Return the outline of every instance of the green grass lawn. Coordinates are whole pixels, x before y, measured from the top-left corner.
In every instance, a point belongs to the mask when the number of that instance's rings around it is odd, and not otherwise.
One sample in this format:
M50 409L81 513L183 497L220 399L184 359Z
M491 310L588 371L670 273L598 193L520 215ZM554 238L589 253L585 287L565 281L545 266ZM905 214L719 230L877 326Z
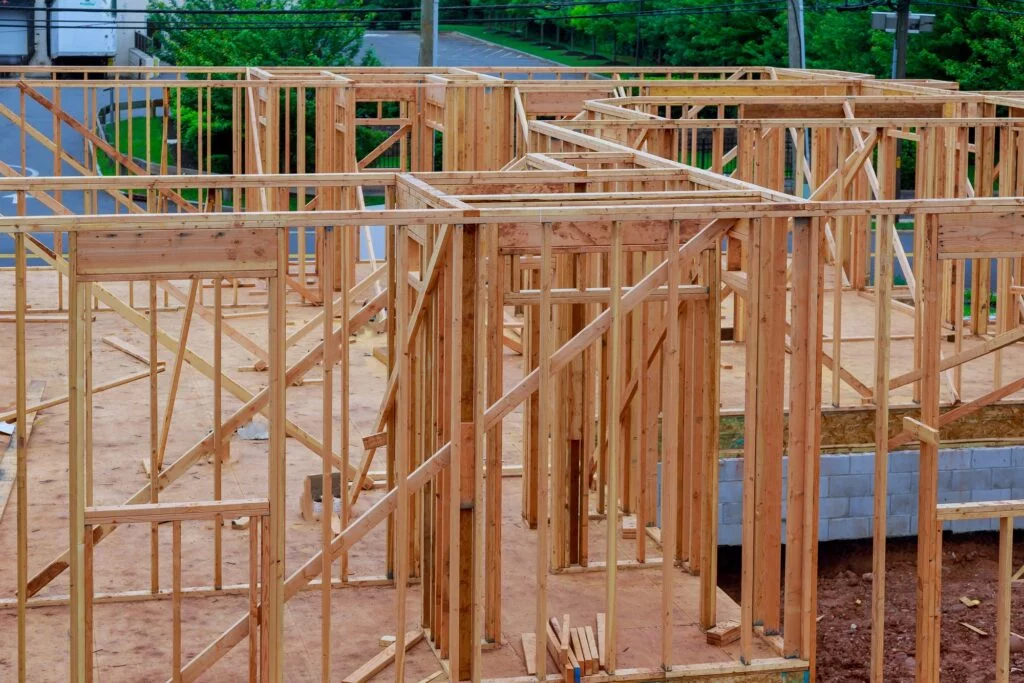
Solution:
M541 58L550 60L566 66L590 67L606 65L608 60L604 57L592 58L576 55L568 55L563 49L545 47L530 40L496 31L482 26L441 24L438 30L458 32L473 37L485 40Z
M116 128L114 123L107 124L104 130L106 138L110 145L122 153L138 159L144 159L159 164L163 140L162 133L162 127L159 120L151 120L149 140L150 144L149 155L147 158L145 117L137 117L131 121L131 135L129 135L129 120L125 119L119 122L119 132ZM107 154L99 150L97 155L101 173L105 175L114 175L115 163ZM174 160L169 159L169 163Z

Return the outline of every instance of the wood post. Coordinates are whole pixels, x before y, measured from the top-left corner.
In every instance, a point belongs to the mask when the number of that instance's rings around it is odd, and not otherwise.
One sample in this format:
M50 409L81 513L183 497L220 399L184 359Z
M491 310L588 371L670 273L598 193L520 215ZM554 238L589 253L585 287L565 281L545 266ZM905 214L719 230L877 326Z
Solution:
M84 683L88 669L86 614L86 587L87 577L85 564L84 513L86 502L85 459L86 429L86 392L85 380L91 340L85 333L86 321L92 315L90 303L90 285L79 281L76 270L78 237L77 232L69 235L69 259L72 266L69 287L69 354L68 369L69 397L68 488L70 591L70 680L76 683Z
M798 218L792 223L793 251L791 318L791 348L789 447L784 622L784 654L814 660L816 632L818 520L821 378L822 330L824 263L821 219Z
M918 509L917 625L915 665L917 681L938 681L940 667L939 662L942 524L937 519L936 507L938 503L938 445L922 439L920 443ZM938 253L938 226L935 217L930 216L924 219L924 233L922 241L921 276L918 281L921 292L921 365L923 373L921 383L921 424L938 429L939 405L939 365L941 324L941 304L938 297L941 287Z

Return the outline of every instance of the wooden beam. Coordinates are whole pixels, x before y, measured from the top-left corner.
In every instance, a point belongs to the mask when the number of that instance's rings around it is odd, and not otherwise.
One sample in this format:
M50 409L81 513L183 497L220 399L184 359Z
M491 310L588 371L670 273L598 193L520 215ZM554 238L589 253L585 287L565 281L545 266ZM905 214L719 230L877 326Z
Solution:
M342 679L342 683L365 683L385 669L396 659L396 655L400 646L396 641L386 647L376 655ZM401 648L403 652L415 645L424 638L424 632L420 630L414 630L403 634Z
M242 499L211 502L195 502L100 506L86 507L84 515L84 524L92 526L111 524L144 523L162 523L174 521L208 520L220 515L234 517L249 517L269 514L269 505L266 499Z

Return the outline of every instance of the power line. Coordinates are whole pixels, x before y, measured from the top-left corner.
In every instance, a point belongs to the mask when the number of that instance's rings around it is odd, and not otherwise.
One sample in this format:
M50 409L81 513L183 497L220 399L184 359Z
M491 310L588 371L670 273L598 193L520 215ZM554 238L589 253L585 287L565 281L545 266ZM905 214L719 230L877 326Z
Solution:
M915 4L938 7L961 9L971 13L977 11L984 12L995 13L1013 16L1024 16L1024 11L984 6L972 6L950 3L939 2L931 0L915 0Z
M360 20L338 21L298 21L292 22L280 21L213 21L185 23L169 23L164 27L158 22L117 22L118 28L130 28L145 29L152 26L158 29L179 30L254 29L271 29L346 28L371 28L391 24L400 26L413 24L399 20ZM564 19L583 19L698 15L724 13L756 13L784 7L786 0L750 0L750 1L706 6L652 10L644 12L616 12L582 15L568 15ZM51 22L49 26L71 28L104 27L108 24L97 24L91 19L62 18ZM444 23L456 25L461 24L478 23L478 19L466 18L446 19ZM495 23L521 22L524 18L498 17L488 21ZM6 24L0 23L0 27L20 27L25 24Z
M374 19L327 21L252 21L254 17L266 15L274 16L360 14L373 14L379 11L396 12L419 12L419 7L379 10L368 8L285 10L274 9L258 10L145 10L123 9L111 11L93 8L69 10L64 12L97 12L110 14L205 15L215 15L220 21L170 22L164 25L159 21L116 22L118 28L145 30L152 27L162 30L274 29L281 30L303 30L313 28L416 28L416 20ZM785 8L788 0L751 0L744 2L647 10L643 12L631 11L584 14L571 14L560 17L494 17L487 19L491 24L512 23L533 20L560 20L659 17L730 13L761 13ZM469 5L442 7L442 12L466 8L477 10L503 8L525 9L531 7L543 7L547 9L616 4L638 3L640 0L595 0L585 3L538 3L527 5ZM1024 11L940 2L936 0L915 0L918 4L972 11L981 11L1024 17ZM102 28L110 24L97 24L94 19L78 19L63 17L49 22L50 26L56 28ZM478 23L478 19L466 17L445 19L443 23L454 25ZM844 7L815 4L805 10L818 12L842 9ZM24 28L24 23L0 23L0 28ZM9 6L0 6L0 11L19 9ZM250 21L234 21L236 16Z
M419 12L421 7L375 8L371 7L337 8L297 8L293 9L277 8L253 9L199 9L165 8L142 9L124 8L37 8L0 5L0 11L30 11L118 14L165 15L215 15L226 16L259 15L380 14ZM565 1L524 4L442 6L438 9L443 12L503 9L543 9L552 11L558 9L583 6L599 6L613 4L636 4L642 0L589 0L585 2L571 2Z
M395 8L385 7L328 8L206 9L159 8L149 9L113 8L77 8L71 9L22 7L0 4L0 12L21 12L72 13L76 14L95 13L111 15L180 16L199 16L210 15L224 17L278 15L371 15L421 12L420 6ZM723 5L695 6L659 9L637 12L616 12L559 17L543 16L489 18L488 22L504 22L508 21L574 19L617 17L639 17L710 13L721 11L748 11L743 8L750 5L785 4L786 0L756 0ZM548 11L571 8L612 5L638 4L644 0L589 0L585 2L558 1L526 4L474 5L440 6L439 12L510 10L542 9ZM914 0L918 4L956 9L1015 15L1024 15L1022 11L994 7L940 2L936 0ZM825 11L869 8L885 4L884 0L879 0L855 6L812 4L806 11ZM467 23L479 20L467 18L446 19L444 23ZM402 20L379 19L365 21L375 24ZM1016 4L1024 4L1024 0L1004 0Z

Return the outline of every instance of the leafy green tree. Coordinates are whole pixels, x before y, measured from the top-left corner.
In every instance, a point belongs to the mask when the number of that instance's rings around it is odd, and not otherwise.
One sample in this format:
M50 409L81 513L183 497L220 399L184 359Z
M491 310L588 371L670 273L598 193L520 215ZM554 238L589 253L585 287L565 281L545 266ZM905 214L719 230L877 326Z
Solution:
M777 66L785 63L787 52L785 12L769 11L751 11L743 9L746 2L736 0L736 12L717 11L670 15L664 17L664 34L673 36L673 40L665 42L664 61L672 65L713 66L752 65ZM701 8L699 3L679 3L684 7Z
M892 35L871 28L870 12L866 10L848 11L823 10L805 13L806 55L808 68L832 69L888 77L891 70Z
M637 2L616 2L596 5L581 1L536 8L537 0L470 0L475 8L497 7L489 16L496 18L515 17L536 27L542 19L570 25L580 48L589 43L591 49L614 57L613 46L618 46L618 54L632 56L638 20L643 43L642 62L650 64L707 66L718 65L785 66L788 62L786 9L782 3L774 7L759 7L746 0L645 0L642 16ZM912 11L936 13L934 33L911 35L907 67L908 77L955 80L965 89L1000 90L1024 90L1024 7L1019 0L963 0L964 8L924 4L912 7ZM887 77L891 72L893 35L871 28L870 7L848 8L836 2L807 3L805 10L806 52L809 68L841 70ZM525 5L522 9L498 6ZM534 38L539 30L527 31Z
M628 16L629 12L634 12L637 6L634 2L597 5L579 4L572 7L569 13L572 28L590 38L593 52L603 45L615 60L621 53L632 54L632 47L636 32L636 18Z
M911 46L908 58L908 76L938 78L958 81L963 89L978 90L1016 90L1024 88L1024 17L1020 14L1024 7L1020 3L1009 1L976 0L975 11L947 9L938 15L934 32L911 37Z
M345 9L361 8L361 0L349 0L343 8L334 0L151 0L150 9L199 10L229 10L274 11L263 14L155 14L150 17L158 40L158 57L181 66L336 66L352 64L361 47L363 35L362 22L368 18L366 14L345 14ZM338 13L307 14L291 13L295 10L332 10Z
M355 62L362 46L363 22L373 17L366 14L345 14L343 10L361 7L361 0L349 0L343 9L335 0L150 0L149 9L182 10L175 14L150 14L150 22L155 31L156 55L164 61L181 66L345 66ZM211 108L212 167L217 172L229 172L232 118L232 97L229 89L214 87ZM182 145L187 156L196 157L199 125L197 91L186 87L181 94ZM189 14L189 10L254 10L262 13L232 14ZM310 90L306 107L308 120L315 120L315 103ZM371 50L359 60L365 66L379 63ZM306 141L308 159L315 158L311 134ZM292 10L330 10L315 14L296 14ZM295 95L292 91L287 104L295 109ZM172 111L177 110L177 101L171 100Z

